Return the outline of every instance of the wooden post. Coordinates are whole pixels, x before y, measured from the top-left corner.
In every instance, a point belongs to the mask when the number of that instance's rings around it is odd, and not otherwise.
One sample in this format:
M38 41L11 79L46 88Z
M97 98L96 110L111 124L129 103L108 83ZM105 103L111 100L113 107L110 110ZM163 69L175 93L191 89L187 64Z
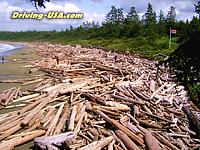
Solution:
M172 35L171 30L171 26L170 29L170 34L169 45L169 49L171 49L171 40L172 36L170 35Z

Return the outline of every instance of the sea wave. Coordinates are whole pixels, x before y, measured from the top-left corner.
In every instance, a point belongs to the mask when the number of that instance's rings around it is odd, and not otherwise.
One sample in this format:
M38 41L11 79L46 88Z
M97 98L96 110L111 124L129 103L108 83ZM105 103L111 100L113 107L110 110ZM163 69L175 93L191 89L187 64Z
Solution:
M0 44L0 53L3 52L9 51L12 50L20 48L18 47L13 45L5 44Z

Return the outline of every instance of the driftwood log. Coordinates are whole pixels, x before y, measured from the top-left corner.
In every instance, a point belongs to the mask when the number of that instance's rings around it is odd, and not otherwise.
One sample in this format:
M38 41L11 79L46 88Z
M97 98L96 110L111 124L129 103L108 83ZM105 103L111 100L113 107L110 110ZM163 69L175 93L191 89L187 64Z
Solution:
M27 135L23 137L17 137L13 139L6 141L0 144L0 149L3 150L11 150L16 146L23 144L29 141L34 139L35 138L39 136L43 136L41 135L45 134L45 130L38 130L38 131L36 130L35 132L29 135Z
M97 141L93 142L86 146L82 147L79 149L77 150L99 150L103 148L107 145L112 142L114 138L112 137L114 136L109 136L111 137L104 138L99 141Z

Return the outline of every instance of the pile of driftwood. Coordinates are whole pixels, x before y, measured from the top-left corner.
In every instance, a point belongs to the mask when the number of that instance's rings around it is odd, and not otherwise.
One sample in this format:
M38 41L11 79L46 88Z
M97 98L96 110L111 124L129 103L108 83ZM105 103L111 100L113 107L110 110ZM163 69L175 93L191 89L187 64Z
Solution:
M38 71L40 75L28 81L21 82L22 85L33 84L33 88L27 91L20 92L20 88L13 88L3 92L0 97L1 103L10 105L17 108L17 110L0 115L0 149L8 150L34 139L35 145L41 149L55 150L60 149L98 150L102 149L115 150L130 150L148 149L152 150L167 149L194 149L200 146L200 141L197 137L196 133L190 130L188 119L182 110L182 108L187 111L189 106L195 112L199 111L188 99L185 91L183 87L178 85L172 81L166 68L162 67L159 68L155 67L155 62L126 54L121 54L106 52L100 49L94 49L82 48L79 46L67 46L45 44L33 45L41 59L34 62L30 67L30 72ZM6 95L9 100L5 99ZM192 111L187 114L191 115Z
M8 105L12 100L17 98L17 97L21 95L21 93L20 88L13 87L13 88L3 91L3 92L0 96L0 104L4 106Z

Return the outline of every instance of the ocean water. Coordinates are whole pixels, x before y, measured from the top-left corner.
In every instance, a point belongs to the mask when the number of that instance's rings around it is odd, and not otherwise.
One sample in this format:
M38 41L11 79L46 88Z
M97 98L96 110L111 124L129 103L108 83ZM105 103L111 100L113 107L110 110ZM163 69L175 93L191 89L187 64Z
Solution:
M0 57L4 56L3 57L10 55L14 50L15 50L19 49L23 47L24 46L19 44L15 44L11 45L11 44L0 43Z
M5 61L5 57L12 54L13 52L23 47L23 45L16 44L12 44L14 45L4 43L0 43L0 63L4 62Z
M12 50L19 48L17 46L6 44L1 44L0 42L0 53L1 53Z

